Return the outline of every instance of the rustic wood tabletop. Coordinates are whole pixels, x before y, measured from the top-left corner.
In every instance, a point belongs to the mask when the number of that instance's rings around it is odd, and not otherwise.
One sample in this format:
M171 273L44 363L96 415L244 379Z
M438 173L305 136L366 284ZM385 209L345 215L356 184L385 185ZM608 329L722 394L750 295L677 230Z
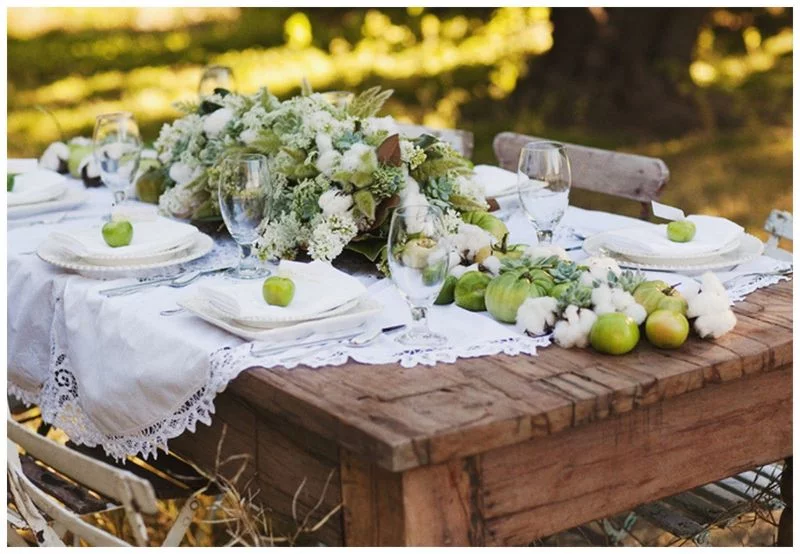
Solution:
M541 349L537 356L492 356L427 367L371 366L354 363L320 369L252 369L241 374L218 399L213 427L203 427L170 443L174 450L210 466L224 425L228 425L224 453L250 455L248 473L264 504L273 508L276 522L292 525L292 498L303 480L307 480L296 500L300 511L314 507L329 476L333 475L316 513L321 516L341 503L343 508L318 533L326 544L525 544L536 538L791 455L792 355L792 284L785 282L756 292L734 306L738 321L735 331L713 342L692 338L678 351L657 350L644 341L630 354L614 358L587 350Z

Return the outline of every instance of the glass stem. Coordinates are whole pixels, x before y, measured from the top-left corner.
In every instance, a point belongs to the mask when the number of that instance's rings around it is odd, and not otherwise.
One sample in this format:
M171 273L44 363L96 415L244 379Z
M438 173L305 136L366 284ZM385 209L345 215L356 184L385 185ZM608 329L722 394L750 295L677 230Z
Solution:
M410 331L414 333L423 334L428 334L430 331L428 320L428 307L422 306L413 306L412 304L411 309L412 322Z
M252 256L252 243L247 243L245 244L239 243L240 254L239 269L242 272L254 272L257 268L256 258Z
M126 194L124 190L117 190L119 191L114 191L114 206L118 206L125 200Z
M538 230L537 233L538 243L544 245L548 245L552 243L553 231L549 230Z

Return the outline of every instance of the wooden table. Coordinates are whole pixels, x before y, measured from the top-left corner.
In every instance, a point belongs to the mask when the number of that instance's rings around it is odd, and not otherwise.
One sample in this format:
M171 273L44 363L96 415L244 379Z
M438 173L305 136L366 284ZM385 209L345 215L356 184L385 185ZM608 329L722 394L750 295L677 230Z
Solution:
M736 306L738 321L735 331L716 341L689 340L679 351L660 351L643 342L629 356L611 357L584 350L542 349L537 357L483 357L429 367L368 366L354 363L319 369L252 369L240 375L219 398L213 425L173 441L174 450L210 466L223 425L227 425L224 454L250 454L247 474L264 505L272 509L276 528L292 528L292 497L305 478L296 509L300 518L319 498L329 475L333 476L312 522L342 503L342 509L318 532L318 539L330 545L521 545L541 537L721 478L754 466L792 455L792 290L790 282L758 291Z

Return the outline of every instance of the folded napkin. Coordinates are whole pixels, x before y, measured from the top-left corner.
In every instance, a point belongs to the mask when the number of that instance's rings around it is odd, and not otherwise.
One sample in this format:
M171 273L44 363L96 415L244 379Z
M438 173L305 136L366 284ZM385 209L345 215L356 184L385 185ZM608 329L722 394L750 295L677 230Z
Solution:
M684 243L670 241L667 236L667 224L647 224L634 227L627 227L609 232L605 243L606 247L619 252L644 255L661 255L667 257L676 257L694 255L712 254L741 237L744 232L742 227L731 221L720 217L700 215L693 215L686 218L696 225L696 234L692 241Z
M265 302L262 292L263 281L259 279L232 283L223 281L214 282L200 287L197 294L208 301L217 309L230 318L278 322L287 318L313 317L341 306L366 294L366 287L357 279L321 261L306 263L287 261L281 261L277 272L278 276L291 278L295 285L295 294L291 303L286 307L272 306Z
M27 173L28 172L35 171L38 167L38 160L34 158L19 158L15 159L7 159L7 172L11 174Z
M473 180L482 185L486 192L486 197L492 198L516 193L518 184L518 178L516 173L495 166L485 165L476 165L474 168Z
M151 221L133 222L133 237L131 243L126 246L113 248L107 245L103 238L101 228L96 225L90 227L80 226L53 232L49 235L49 239L72 255L85 258L90 257L112 258L116 256L129 257L160 253L189 243L199 231L195 226L159 217Z
M15 206L45 202L62 196L66 191L65 177L53 171L41 169L36 169L15 176L13 190L7 193L7 206Z

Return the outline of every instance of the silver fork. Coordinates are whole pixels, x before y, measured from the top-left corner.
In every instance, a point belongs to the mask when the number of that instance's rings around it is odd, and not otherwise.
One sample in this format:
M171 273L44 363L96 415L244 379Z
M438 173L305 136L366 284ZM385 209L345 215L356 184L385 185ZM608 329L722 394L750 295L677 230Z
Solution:
M107 297L123 296L133 294L150 287L161 286L167 286L173 288L183 288L191 284L203 276L230 269L229 267L218 268L199 271L186 279L184 273L174 277L159 279L142 283L100 291L100 293Z
M787 268L787 269L765 272L754 272L742 274L732 277L723 282L723 285L727 286L728 284L738 280L745 277L752 277L757 276L757 277L780 276L785 276L789 275L793 273L793 268Z

